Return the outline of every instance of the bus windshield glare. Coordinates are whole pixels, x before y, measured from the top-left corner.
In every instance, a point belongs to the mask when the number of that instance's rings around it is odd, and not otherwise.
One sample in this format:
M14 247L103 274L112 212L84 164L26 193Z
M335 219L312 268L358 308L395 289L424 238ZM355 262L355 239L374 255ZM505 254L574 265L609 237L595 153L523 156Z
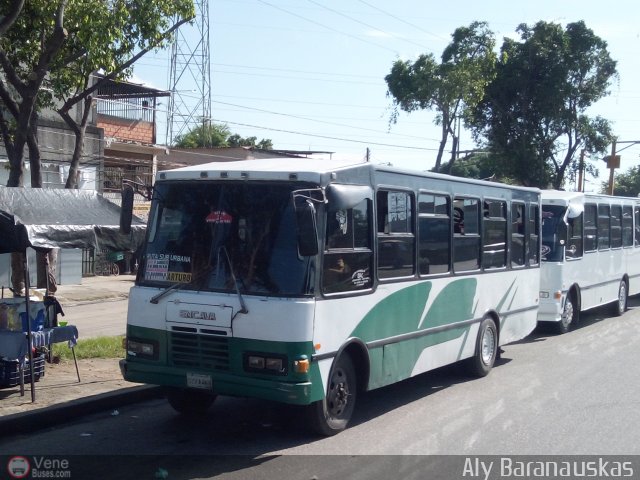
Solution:
M564 247L566 243L567 227L564 218L566 210L566 206L550 205L542 205L542 261L556 262L563 261L564 257Z
M312 258L298 256L294 211L290 193L300 185L241 182L167 182L156 184L154 197L156 205L149 223L149 234L138 284L153 286L169 286L179 284L180 289L206 291L241 292L248 294L295 296L311 294L313 282L310 276Z

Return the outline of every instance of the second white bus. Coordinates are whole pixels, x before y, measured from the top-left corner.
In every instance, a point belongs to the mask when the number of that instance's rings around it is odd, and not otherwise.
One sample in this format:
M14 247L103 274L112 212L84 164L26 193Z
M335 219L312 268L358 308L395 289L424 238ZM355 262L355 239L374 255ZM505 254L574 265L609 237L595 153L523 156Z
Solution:
M565 333L578 322L580 312L599 306L612 303L614 315L620 315L626 310L628 296L640 293L640 236L637 231L640 224L640 199L576 192L542 191L542 231L543 235L539 322L553 322L558 333Z

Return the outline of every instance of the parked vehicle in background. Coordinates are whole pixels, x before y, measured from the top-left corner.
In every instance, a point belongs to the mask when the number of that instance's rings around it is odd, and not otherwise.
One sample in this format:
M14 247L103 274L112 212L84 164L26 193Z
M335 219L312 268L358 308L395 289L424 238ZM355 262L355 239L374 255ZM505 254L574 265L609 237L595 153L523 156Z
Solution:
M559 333L564 333L579 320L580 312L602 305L612 303L614 315L620 315L626 310L628 296L640 293L640 199L576 192L542 191L542 234L543 238L539 322L552 322Z
M127 331L127 356L121 365L126 380L167 386L169 403L178 411L192 414L206 410L218 394L254 397L307 406L309 421L320 434L332 435L347 427L360 391L378 388L460 360L473 375L484 376L491 370L501 345L524 338L535 328L537 319L540 251L540 190L427 173L402 171L368 163L349 164L329 161L276 159L202 165L158 173L146 240L135 285L130 292Z

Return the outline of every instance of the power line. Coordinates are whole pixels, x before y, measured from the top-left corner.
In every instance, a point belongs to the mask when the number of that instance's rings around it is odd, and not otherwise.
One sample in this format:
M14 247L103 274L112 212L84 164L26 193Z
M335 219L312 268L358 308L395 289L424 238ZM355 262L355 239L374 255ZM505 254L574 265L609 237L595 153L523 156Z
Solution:
M440 36L424 29L416 24L409 22L402 18L390 13L375 6L363 0L356 0L361 3L375 10L400 22L410 26L422 32L432 36L440 40L448 41L448 39Z
M378 130L371 129L333 122L329 122L301 116L270 111L253 107L249 107L225 102L215 101L213 103L237 107L254 111L292 118L315 122L330 125L377 133L385 133ZM423 137L401 134L392 134L392 135L423 140L431 140L438 141L434 139L426 139Z
M412 146L390 144L375 142L371 142L348 139L323 135L299 132L289 130L258 126L238 122L234 122L211 118L211 120L215 122L224 123L243 126L265 130L300 135L304 135L309 137L329 139L339 141L350 143L357 143L373 145L383 146L426 151L436 151L439 149L433 148L416 147Z
M304 20L311 23L322 27L326 29L361 42L366 43L391 52L397 55L399 53L395 50L385 46L369 41L339 30L320 23L297 14L285 9L272 4L264 0L257 0L258 2L276 9L300 19Z
M350 16L346 14L321 4L314 0L307 0L307 1L324 9L338 15L348 19L354 22L367 27L396 39L401 40L424 49L428 49L425 46L404 38L395 35L368 24Z

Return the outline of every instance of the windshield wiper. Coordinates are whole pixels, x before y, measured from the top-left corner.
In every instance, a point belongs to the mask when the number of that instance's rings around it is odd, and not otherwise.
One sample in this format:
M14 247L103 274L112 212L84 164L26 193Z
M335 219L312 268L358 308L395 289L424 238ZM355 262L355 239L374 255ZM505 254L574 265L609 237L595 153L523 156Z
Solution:
M155 295L150 299L150 303L154 304L158 304L159 300L172 291L180 289L189 284L189 282L179 282L181 283L176 283L168 287L164 290Z
M238 286L238 283L234 271L233 265L227 250L225 246L221 246L220 248L224 253L230 272L232 279L236 292L241 308L233 317L232 320L236 315L240 313L245 314L249 313L245 303L242 295Z

